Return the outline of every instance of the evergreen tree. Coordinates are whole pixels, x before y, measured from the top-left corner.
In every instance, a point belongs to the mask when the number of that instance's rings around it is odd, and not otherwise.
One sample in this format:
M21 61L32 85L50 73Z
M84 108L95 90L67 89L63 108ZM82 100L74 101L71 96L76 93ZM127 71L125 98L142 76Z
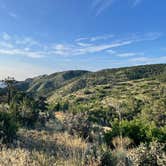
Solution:
M12 77L7 77L7 78L3 80L3 81L7 88L8 104L10 105L13 95L14 89L15 91L15 86L16 80Z

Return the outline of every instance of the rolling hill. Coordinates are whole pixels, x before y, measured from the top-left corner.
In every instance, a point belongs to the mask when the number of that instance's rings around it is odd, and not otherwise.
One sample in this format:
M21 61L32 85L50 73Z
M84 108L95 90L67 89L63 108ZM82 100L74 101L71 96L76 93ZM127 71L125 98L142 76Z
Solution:
M162 107L161 112L165 112L166 98L166 64L156 64L154 65L147 65L130 67L111 69L107 69L95 72L77 70L75 71L68 71L60 72L49 75L45 75L25 80L17 83L17 89L24 91L30 92L36 96L43 96L47 97L48 102L52 105L52 109L55 109L57 103L61 103L61 109L64 110L68 109L70 111L95 111L97 112L101 110L105 111L110 109L111 106L115 106L118 102L125 104L127 107L125 112L132 118L132 114L136 115L135 110L145 110L148 106L153 105L156 110L160 106ZM134 108L138 106L140 108Z
M46 95L48 98L58 91L62 91L66 94L75 92L81 89L87 88L93 86L110 84L113 85L118 83L133 80L146 79L155 78L159 78L162 74L164 78L164 76L166 72L166 64L159 64L155 65L149 65L130 67L112 69L108 69L95 72L77 70L75 71L68 71L60 72L49 75L45 75L26 80L23 82L19 82L18 84L18 88L26 91L40 95Z
M42 154L40 161L43 161L43 154L47 154L46 158L53 163L57 162L57 153L63 156L65 152L68 157L70 153L74 154L78 154L78 147L87 145L86 150L83 154L89 152L89 146L92 147L90 156L96 155L101 156L100 163L105 162L105 157L109 159L108 166L112 161L112 154L115 154L116 150L121 149L120 153L117 151L118 156L125 151L125 162L131 151L133 151L135 156L139 152L141 156L140 163L144 163L144 158L149 158L148 152L154 151L154 160L156 160L156 154L159 154L158 149L160 152L160 159L163 155L163 161L165 161L166 119L166 64L157 64L155 65L149 65L111 69L107 69L95 72L85 71L68 71L60 72L49 75L45 75L29 79L16 83L18 90L25 91L30 93L23 93L18 91L14 97L9 107L5 107L3 103L0 108L4 110L7 116L6 110L12 113L10 117L17 122L19 121L22 126L17 133L19 141L17 153L14 148L9 148L14 154L18 154L18 150L26 149L25 152L20 152L20 156L26 152L36 161L38 154ZM0 89L1 95L0 102L5 103L5 89ZM5 157L10 157L9 153L6 148L1 150ZM25 129L27 124L35 124L32 128ZM142 145L147 149L145 155L142 151ZM14 130L13 123L6 122L6 126L11 125ZM114 141L122 146L124 148L120 148L114 144ZM43 119L47 119L46 123L43 126ZM48 102L43 98L37 96L45 96ZM7 128L1 127L1 131ZM158 144L154 147L153 142ZM77 144L77 151L74 151ZM35 115L39 111L38 117ZM35 96L28 95L31 93ZM121 133L123 138L120 139ZM149 165L157 165L155 164L146 164ZM33 153L28 153L32 151L33 147ZM76 161L80 162L80 158ZM33 157L34 153L37 156ZM123 141L123 146L121 141ZM111 153L111 155L106 155Z
M47 97L48 101L54 110L58 109L57 108L57 104L61 106L58 110L66 111L67 110L73 112L82 112L86 111L91 112L95 115L96 121L100 121L102 123L103 119L107 117L106 112L116 106L120 102L124 107L124 115L130 119L141 114L141 116L149 116L149 120L154 119L152 120L156 121L160 120L159 114L160 115L165 117L166 99L166 64L157 64L155 65L147 65L130 67L111 69L107 69L95 72L83 71L68 71L56 73L49 75L40 76L35 78L29 79L23 82L18 82L18 88L34 94L34 95L39 96L41 95ZM152 117L149 111L154 113Z

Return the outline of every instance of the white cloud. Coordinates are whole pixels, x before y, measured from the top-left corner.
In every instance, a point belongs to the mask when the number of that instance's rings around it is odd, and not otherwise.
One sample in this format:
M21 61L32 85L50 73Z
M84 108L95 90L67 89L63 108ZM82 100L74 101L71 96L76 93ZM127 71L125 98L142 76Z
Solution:
M107 35L96 36L90 37L85 37L76 39L75 41L78 42L84 41L93 42L101 40L106 40L114 37L115 36L111 34L107 34Z
M4 55L2 56L6 55L10 55L15 56L19 55L20 56L24 56L32 58L40 58L44 57L43 53L41 52L34 51L30 51L25 49L26 50L22 49L0 49L0 55Z
M79 38L74 41L79 42L84 40L88 40L90 38L86 37L81 37L83 38Z
M67 56L78 55L90 54L102 52L112 53L114 50L111 49L116 48L117 48L135 43L137 43L147 41L152 41L158 39L161 35L161 34L156 32L156 33L137 34L126 37L126 40L124 37L123 39L109 40L110 39L108 38L112 36L103 36L97 37L95 38L96 40L91 40L92 38L85 37L80 39L90 41L92 42L88 43L77 42L69 45L69 44L65 45L61 44L58 44L53 47L54 51L53 50L54 54L59 55ZM118 56L131 56L135 53L126 54L128 53L121 55ZM101 40L99 44L96 43L97 40L100 40ZM115 35L114 38L116 38ZM78 41L77 39L76 41Z
M115 54L117 52L113 50L107 50L107 53L111 54Z
M35 40L29 37L23 37L25 38L20 38L16 39L15 43L16 41L16 44L20 45L24 45L37 46L41 46L41 44Z
M45 50L44 52L41 44L40 43L31 38L23 37L16 37L12 36L7 33L3 33L1 36L0 41L0 55L3 56L7 55L18 56L24 56L34 58L40 58L45 56L46 54Z
M130 62L135 62L137 64L153 64L162 63L166 63L166 56L154 57L147 57L144 56L140 57L132 58L131 57Z
M2 38L7 41L11 39L11 36L7 33L5 31L2 35Z
M106 40L114 37L114 35L102 35L104 36L100 36L92 37L90 40L91 42L101 40Z
M116 0L95 0L92 5L94 9L95 7L96 9L96 16L100 15L103 11L112 5L112 3Z
M74 55L80 55L91 54L104 51L108 49L119 47L131 44L134 41L122 41L120 42L113 42L110 44L97 44L99 45L94 44L89 46L89 45L80 46L74 45L66 45L58 44L53 47L54 49L54 54L59 55L69 56Z
M4 41L0 41L0 48L3 48L8 49L13 48L13 45L11 43Z
M102 42L106 40L106 41L112 39L117 39L122 37L115 36L114 34L104 34L106 35L102 35L90 37L83 37L75 39L75 43L76 41L79 45L79 43L88 45L94 42L100 41L99 42L103 41ZM138 33L128 34L125 38L125 36L122 38L127 40L128 39L132 40L131 39L139 41L148 40L154 40L160 37L162 34L158 32L149 32L144 34ZM122 40L121 38L120 40Z
M93 0L92 3L92 11L93 9L96 13L96 16L100 15L101 13L113 5L113 3L118 2L118 0ZM143 0L130 0L130 5L133 7L135 7L140 4Z
M117 42L109 44L93 45L95 46L88 47L83 49L82 51L86 53L86 52L89 53L87 52L91 53L98 52L112 48L114 48L127 45L131 44L133 41L123 41L121 42Z
M114 52L115 54L115 48L123 47L129 45L136 43L158 39L161 35L160 33L153 33L139 34L128 36L127 37L122 39L113 35L106 35L94 37L84 37L86 38L83 38L91 42L78 42L78 39L75 40L75 42L68 44L63 44L59 43L55 44L42 44L41 42L37 41L30 37L24 37L12 36L6 33L4 33L0 39L0 55L2 56L6 55L15 56L24 56L32 58L40 58L50 56L71 56L82 55L98 53L107 53L111 54ZM130 56L134 56L134 53L129 53L119 54L119 56L116 52L117 56L125 57ZM100 40L100 42L97 41Z
M144 55L144 53L141 53L137 52L139 53L135 52L129 52L125 53L120 53L115 55L119 57L125 57L123 58L127 57L140 56Z
M122 52L120 53L116 51L112 50L107 50L107 54L108 53L111 55L123 58L133 57L138 56L142 56L145 54L142 52Z
M72 63L70 59L72 56L87 55L100 54L99 59L94 60L98 61L104 60L102 55L109 54L123 58L123 62L118 60L112 60L111 63L117 66L129 64L131 65L144 64L157 63L166 62L166 57L162 56L163 57L146 57L143 53L139 52L120 52L120 47L125 47L129 45L142 43L143 42L147 42L159 39L162 34L158 33L134 34L123 37L119 36L114 36L113 38L105 37L105 35L98 37L82 37L87 40L86 42L80 41L75 40L74 42L70 43L56 43L44 44L30 37L24 37L14 36L7 33L2 33L4 34L0 34L0 58L5 59L1 56L10 56L10 63L14 63L13 64L12 68L4 66L10 66L5 63L9 63L8 61L4 62L0 60L0 71L1 75L17 76L17 79L22 79L31 76L38 75L44 73L48 73L43 67L39 68L34 66L30 66L24 67L24 65L18 67L15 62L12 61L12 57L18 56L22 56L30 58L41 58L55 57L59 60L57 57L62 57L64 63L65 59L67 63ZM89 60L85 58L81 58L82 66L82 70L86 64ZM111 58L108 55L105 61L105 67L109 66ZM61 66L61 63L57 62L60 67L54 68L52 72L61 67L66 70L66 64ZM76 64L73 64L73 69L76 69ZM80 69L81 63L80 65L80 61L78 64ZM94 41L90 39L95 38ZM94 68L99 68L95 66Z
M92 46L94 44L86 43L78 42L77 45L84 47Z
M133 7L135 7L141 3L143 1L141 0L134 0L133 5Z
M148 33L141 35L139 35L135 37L137 41L142 41L151 40L155 40L161 37L162 35L162 33L156 32L148 32Z

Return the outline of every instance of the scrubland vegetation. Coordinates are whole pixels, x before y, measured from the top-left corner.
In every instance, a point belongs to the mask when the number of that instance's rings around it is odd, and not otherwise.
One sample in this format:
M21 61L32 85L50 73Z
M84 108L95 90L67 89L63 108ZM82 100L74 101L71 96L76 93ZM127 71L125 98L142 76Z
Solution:
M23 82L18 82L11 78L4 80L6 87L0 90L0 166L32 166L62 166L60 165L69 166L166 166L166 65L151 65L126 68L103 70L98 72L78 71L70 71L41 76L33 79L28 79Z

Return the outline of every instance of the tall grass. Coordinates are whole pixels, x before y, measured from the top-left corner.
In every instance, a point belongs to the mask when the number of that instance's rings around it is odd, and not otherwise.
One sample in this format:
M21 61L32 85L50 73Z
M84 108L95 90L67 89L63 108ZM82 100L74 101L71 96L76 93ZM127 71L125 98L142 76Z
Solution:
M15 148L7 148L5 147L0 150L0 166L51 166L56 165L61 166L59 165L70 166L84 166L85 156L86 151L87 147L87 143L80 138L76 136L72 136L66 133L49 133L45 131L41 131L33 130L29 131L27 130L23 130L19 132L19 136L18 140L19 140Z

